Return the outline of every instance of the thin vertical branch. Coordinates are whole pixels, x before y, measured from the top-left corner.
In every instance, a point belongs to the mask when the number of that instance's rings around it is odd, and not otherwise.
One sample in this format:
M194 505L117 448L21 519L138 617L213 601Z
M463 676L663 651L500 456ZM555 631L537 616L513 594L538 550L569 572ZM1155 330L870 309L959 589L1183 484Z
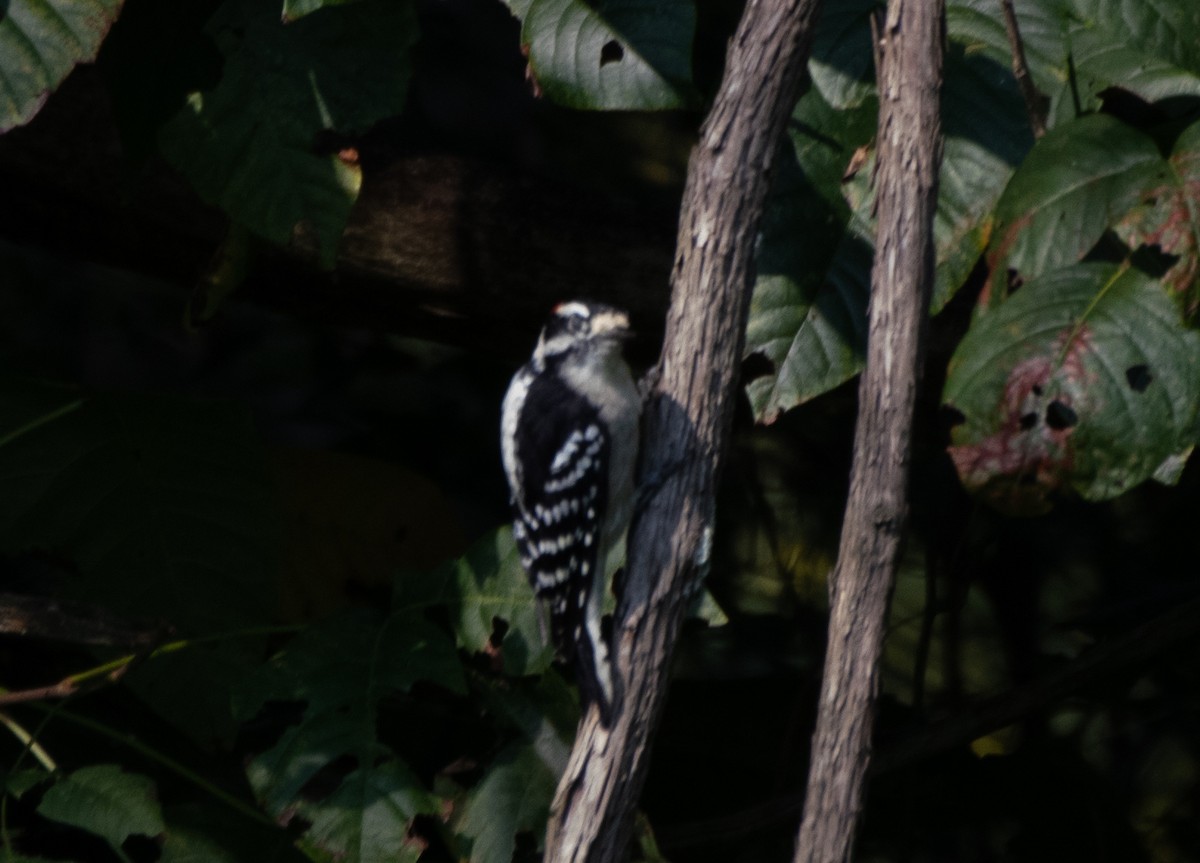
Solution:
M883 28L878 31L880 112L878 134L876 211L878 219L869 316L868 355L860 387L850 492L840 541L839 558L831 580L831 619L805 805L795 856L796 863L840 863L850 858L871 751L871 737L887 608L907 517L907 486L911 452L912 424L934 260L932 234L941 146L939 107L944 31L942 0L890 0Z

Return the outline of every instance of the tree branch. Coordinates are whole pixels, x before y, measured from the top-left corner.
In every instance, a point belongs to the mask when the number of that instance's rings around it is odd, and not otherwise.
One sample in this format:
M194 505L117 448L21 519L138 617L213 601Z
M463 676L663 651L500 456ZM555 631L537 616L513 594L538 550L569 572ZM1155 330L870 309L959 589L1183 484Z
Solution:
M941 145L939 107L944 30L941 1L890 0L879 40L880 64L876 210L878 217L869 319L868 354L861 382L850 491L840 542L839 559L831 579L831 618L803 818L797 839L796 863L840 863L850 858L868 763L887 606L907 516L906 492L911 452L912 421L933 270L932 221L935 209Z
M637 514L631 531L627 581L614 626L615 663L623 693L609 729L601 727L595 709L585 716L553 806L546 842L546 861L613 861L625 858L633 814L645 778L651 735L662 709L674 645L688 594L705 567L711 534L716 480L729 435L753 277L754 251L771 166L800 86L818 0L750 0L729 48L723 81L691 159L679 224L664 347L643 419L644 463L657 486L644 511Z

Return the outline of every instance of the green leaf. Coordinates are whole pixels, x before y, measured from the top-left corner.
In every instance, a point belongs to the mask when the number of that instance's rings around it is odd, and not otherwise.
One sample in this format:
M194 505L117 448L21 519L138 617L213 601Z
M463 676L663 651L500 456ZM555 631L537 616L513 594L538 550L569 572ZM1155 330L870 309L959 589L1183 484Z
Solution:
M1131 249L1146 245L1158 247L1163 253L1178 257L1161 279L1179 298L1188 315L1194 314L1200 304L1200 185L1200 122L1189 127L1180 135L1167 162L1169 168L1163 183L1143 190L1142 199L1113 229Z
M166 830L158 863L242 863L249 860L258 863L276 863L303 859L284 830L253 822L243 814L207 801L165 807Z
M320 152L314 145L322 131L362 132L381 119L401 112L409 81L411 46L417 35L412 4L403 0L369 0L319 11L290 24L281 23L277 9L256 0L228 0L207 28L225 54L224 74L214 90L190 94L188 103L164 129L159 143L166 158L186 175L203 199L224 209L234 220L275 243L286 244L296 236L311 238L323 265L333 266L340 237L362 181L357 160Z
M1 774L4 793L20 799L25 793L42 783L52 779L52 774L42 768L31 768L17 771L5 771Z
M0 10L0 134L29 121L76 65L94 60L101 44L120 11L123 0L8 0Z
M324 8L345 5L351 3L362 2L362 0L284 0L282 20L285 24L293 22L307 15Z
M97 765L83 768L63 778L47 791L37 809L43 817L79 828L103 837L119 855L122 843L132 835L158 836L165 828L153 783L148 777L123 772L118 765Z
M1077 262L1094 246L1104 232L1129 212L1149 189L1161 187L1169 172L1152 139L1109 115L1093 115L1053 129L1038 141L1009 183L996 207L997 226L988 255L993 281L1005 278L1009 267L1027 279Z
M453 567L458 601L450 607L460 644L469 651L487 650L498 619L507 625L500 645L505 673L512 675L536 674L548 668L553 658L553 648L543 636L540 621L541 611L520 561L510 530L505 528L475 544Z
M303 702L305 711L298 723L287 728L276 744L248 762L247 777L268 811L285 823L298 813L309 822L304 841L326 853L355 860L386 860L391 853L413 860L417 853L403 842L413 816L434 811L435 801L409 769L378 737L377 713L381 699L407 691L419 680L430 680L458 693L466 691L461 665L449 637L415 610L387 615L355 609L309 627L257 673L238 694L236 708L240 717L250 719L269 701ZM308 785L319 774L328 793L315 798Z
M1194 36L1200 29L1200 5L1178 0L1071 0L1069 22L1070 49L1076 77L1074 84L1088 101L1085 107L1096 107L1102 90L1115 86L1129 91L1148 101L1184 96L1200 96L1200 49Z
M843 192L843 175L871 138L875 124L874 103L848 111L836 111L813 89L799 101L789 125L788 141L778 157L764 213L755 284L747 330L746 354L760 354L772 364L774 373L750 382L746 388L756 415L763 422L772 422L779 414L847 380L860 370L865 342L865 310L870 263L870 246L847 229L852 214Z
M527 47L530 66L542 91L557 103L571 108L609 110L658 110L689 107L697 101L691 81L691 50L695 24L695 9L691 0L603 0L595 4L574 0L507 0L510 9L522 22L522 43Z
M403 573L396 582L392 606L400 611L434 605L446 605L460 647L474 653L494 653L498 647L505 674L518 676L544 672L553 661L553 649L543 635L540 620L541 612L520 561L510 529L504 528L488 535L473 545L462 558L445 564L428 573ZM504 634L498 646L491 643L499 623Z
M991 238L994 221L991 213L1017 165L1025 158L1033 144L1024 104L1010 71L984 56L966 54L955 45L947 53L942 99L944 149L939 178L939 193L934 225L936 264L931 310L936 314L967 280Z
M883 8L883 3L878 0L854 0L849 2L823 4L814 37L808 66L813 85L829 105L842 110L860 106L875 95L874 67L871 43L870 18L875 11Z
M531 833L540 846L561 767L546 764L535 749L527 744L518 744L506 748L490 766L482 781L468 795L463 814L455 825L456 831L469 847L470 863L509 863L513 858L517 833Z
M875 131L876 111L873 101L849 111L835 111L814 90L798 103L789 132L793 148L779 158L764 217L756 283L747 332L747 354L759 354L772 363L774 373L750 382L746 388L757 418L764 422L848 380L862 369L866 338L866 312L874 238L872 177L875 164L867 147ZM991 211L1013 170L1033 143L1012 74L988 59L953 50L947 55L947 82L943 95L944 149L934 230L937 261L932 309L939 310L970 275L992 233Z
M1092 501L1114 497L1151 477L1167 458L1193 445L1198 402L1200 398L1200 334L1184 329L1177 309L1161 285L1136 270L1093 264L1074 266L1031 281L999 307L976 320L952 358L943 399L964 418L953 431L950 455L965 486L1002 510L1018 513L1045 512L1055 492L1070 488Z
M367 863L415 863L423 850L423 844L408 836L409 827L415 816L437 814L436 800L424 790L419 780L402 762L392 760L373 767L356 770L346 777L336 791L320 803L301 802L299 812L312 822L305 836L305 843L332 853L336 858Z
M269 620L278 529L274 497L259 443L246 410L238 405L173 398L97 397L81 403L73 392L47 385L37 394L35 385L0 379L0 485L0 550L11 553L39 548L74 561L80 576L65 586L72 598L106 607L132 619L166 620L185 636L257 626ZM159 710L203 742L226 738L234 732L227 699L232 681L258 653L256 639L237 639L195 647L145 662L127 678Z

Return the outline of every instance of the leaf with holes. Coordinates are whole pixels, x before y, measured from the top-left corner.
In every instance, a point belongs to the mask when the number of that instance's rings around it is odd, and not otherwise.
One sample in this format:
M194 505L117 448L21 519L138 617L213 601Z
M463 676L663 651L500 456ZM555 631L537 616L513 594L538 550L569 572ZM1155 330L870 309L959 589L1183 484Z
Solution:
M164 127L159 143L168 161L185 174L202 197L257 234L282 245L296 239L317 250L322 264L332 267L339 240L362 182L356 154L321 151L321 134L361 132L385 117L398 114L404 105L410 73L410 49L417 32L412 4L403 0L369 0L321 9L287 25L280 21L278 7L255 0L229 0L210 22L207 30L224 52L225 64L219 84L210 91L191 93L186 106Z
M101 44L120 11L124 0L11 0L0 5L0 134L29 121L76 65L94 60Z
M300 703L304 710L298 721L287 726L274 746L250 759L245 770L255 792L271 815L285 822L298 815L309 823L302 841L322 853L352 860L415 860L421 851L406 838L413 817L435 811L435 800L398 755L379 738L377 716L382 700L409 691L418 680L430 681L458 694L466 691L462 668L450 637L416 611L386 615L356 609L311 626L261 668L236 695L235 708L241 719L253 719L267 703Z
M689 107L697 102L691 79L691 52L696 15L692 0L602 0L596 4L575 0L507 0L510 9L522 22L521 40L527 51L530 69L542 91L557 103L572 108L600 110L658 110Z
M934 224L936 266L930 309L936 314L967 280L991 239L994 224L993 211L1010 177L1034 145L1024 105L1011 72L987 57L967 53L952 45L946 56L946 72L942 95L944 150L939 176L938 203Z
M1095 246L1101 235L1133 209L1148 189L1160 188L1170 174L1152 139L1109 115L1093 115L1055 128L1038 141L1006 187L995 209L997 225L988 253L992 302L1001 298L1010 268L1026 280L1076 262Z
M949 452L964 486L1002 510L1022 514L1046 511L1058 491L1072 489L1092 501L1114 497L1153 476L1163 462L1193 446L1200 388L1200 335L1184 328L1178 310L1160 283L1135 270L1103 264L1074 266L1033 280L997 309L976 320L952 358L942 400L961 420L953 431Z
M1145 189L1142 201L1114 226L1116 232L1130 248L1154 246L1175 259L1162 277L1162 281L1174 292L1188 315L1194 315L1200 306L1200 152L1200 122L1187 128L1179 137L1167 162L1170 169L1161 185Z
M37 810L43 817L79 828L103 837L120 857L121 844L132 835L159 836L165 828L153 782L146 777L125 772L117 765L96 765L80 769L58 781L45 794Z
M510 529L503 528L488 535L473 545L462 558L447 563L428 573L402 573L395 585L393 607L398 610L421 608L431 604L444 605L448 608L459 646L474 653L482 653L497 658L504 673L517 676L544 672L553 661L553 650L543 633L538 604L521 564Z

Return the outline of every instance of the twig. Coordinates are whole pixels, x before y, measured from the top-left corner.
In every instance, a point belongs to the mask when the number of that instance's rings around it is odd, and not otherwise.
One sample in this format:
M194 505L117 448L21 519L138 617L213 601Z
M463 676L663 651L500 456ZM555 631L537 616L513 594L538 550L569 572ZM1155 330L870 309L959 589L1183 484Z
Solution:
M1005 23L1006 34L1010 45L1012 70L1026 106L1031 128L1035 138L1040 138L1046 133L1046 118L1049 102L1048 98L1038 90L1029 72L1022 39L1012 0L1000 0Z

